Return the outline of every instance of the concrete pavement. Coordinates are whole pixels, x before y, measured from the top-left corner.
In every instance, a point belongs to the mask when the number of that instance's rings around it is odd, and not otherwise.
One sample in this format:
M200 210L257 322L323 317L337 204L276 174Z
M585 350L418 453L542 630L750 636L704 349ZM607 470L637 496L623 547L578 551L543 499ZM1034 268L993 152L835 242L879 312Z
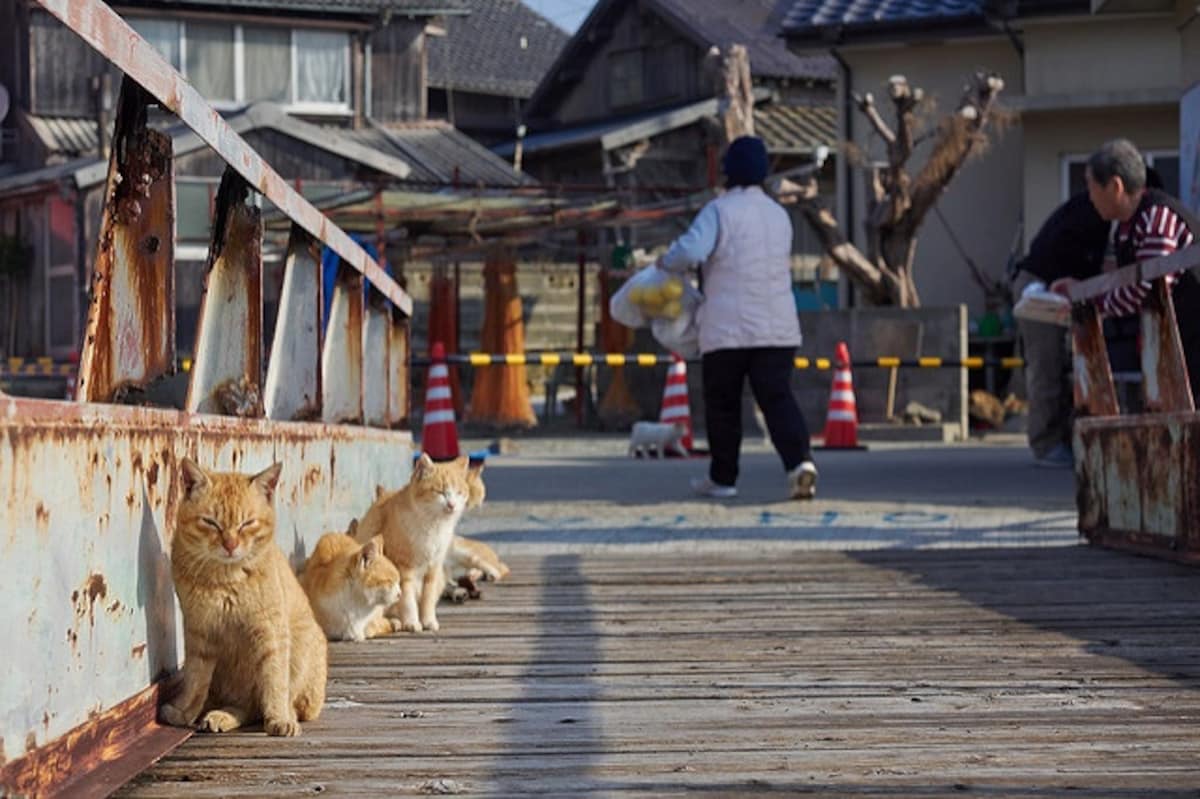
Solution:
M625 437L589 435L577 438L518 439L516 454L490 456L485 474L489 497L483 508L466 516L459 531L494 543L501 551L544 554L615 548L625 550L732 551L763 548L848 549L1034 546L1069 546L1077 544L1073 473L1067 471L1034 468L1022 436L1004 436L958 444L872 444L868 451L828 451L816 453L821 475L815 502L785 501L785 479L776 454L757 439L744 445L737 499L719 501L692 496L688 479L706 473L707 459L636 460L625 457ZM487 442L467 441L466 446L481 447Z

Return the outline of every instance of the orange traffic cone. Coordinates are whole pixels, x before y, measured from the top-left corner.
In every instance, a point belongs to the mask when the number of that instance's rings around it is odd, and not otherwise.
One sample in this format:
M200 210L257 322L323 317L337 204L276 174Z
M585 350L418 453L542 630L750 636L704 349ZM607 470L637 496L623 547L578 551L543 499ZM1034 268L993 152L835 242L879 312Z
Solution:
M686 362L676 354L674 360L668 371L659 421L670 423L681 422L685 425L687 431L681 442L688 452L693 452L693 433L690 412L686 366Z
M860 449L857 437L858 420L850 366L850 358L846 342L839 342L836 349L834 376L824 432L824 449Z
M459 456L459 445L444 345L436 341L431 348L431 361L428 374L422 436L422 450L433 460L451 460Z

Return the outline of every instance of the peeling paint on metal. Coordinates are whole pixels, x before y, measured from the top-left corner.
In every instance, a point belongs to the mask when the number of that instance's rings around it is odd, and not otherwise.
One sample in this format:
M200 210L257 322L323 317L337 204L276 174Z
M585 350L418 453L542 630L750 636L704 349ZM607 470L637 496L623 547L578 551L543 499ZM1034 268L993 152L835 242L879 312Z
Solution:
M4 549L4 596L20 600L0 603L0 628L20 631L23 644L6 655L6 678L0 681L0 706L8 709L0 739L8 752L24 752L26 730L37 729L39 741L52 741L86 720L87 708L108 708L142 690L155 677L178 667L184 648L167 556L179 490L175 471L178 458L186 454L216 469L257 469L279 459L285 464L279 493L277 538L287 553L310 552L321 533L343 528L372 503L375 484L397 485L407 481L412 443L410 433L369 428L194 415L174 410L0 397L0 489L8 494L0 505L0 524L17 533ZM38 502L50 510L49 537L35 535ZM59 546L63 542L92 542L104 537L98 546ZM45 712L52 719L48 730L41 728ZM69 586L55 597L51 586Z

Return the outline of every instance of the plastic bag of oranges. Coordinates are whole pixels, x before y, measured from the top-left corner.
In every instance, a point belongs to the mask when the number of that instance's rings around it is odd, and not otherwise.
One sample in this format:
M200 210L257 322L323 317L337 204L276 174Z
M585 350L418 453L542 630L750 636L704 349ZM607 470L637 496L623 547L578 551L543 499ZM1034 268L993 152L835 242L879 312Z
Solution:
M702 297L690 282L680 276L668 273L652 265L637 272L610 299L610 312L615 320L629 327L636 328L648 326L654 319L676 320L687 310L694 310Z

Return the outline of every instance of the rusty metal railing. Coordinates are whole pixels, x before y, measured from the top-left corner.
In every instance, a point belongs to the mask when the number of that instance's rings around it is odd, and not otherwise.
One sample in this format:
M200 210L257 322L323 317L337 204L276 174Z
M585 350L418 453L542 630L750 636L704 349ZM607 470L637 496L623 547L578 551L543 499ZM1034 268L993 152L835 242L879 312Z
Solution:
M101 212L91 298L74 403L0 395L0 528L0 629L26 644L7 653L0 693L0 795L102 795L187 737L191 731L155 722L163 676L179 669L184 654L169 560L181 456L220 470L256 471L276 461L284 464L275 502L275 538L298 568L326 530L343 530L372 503L376 485L402 486L411 476L412 435L407 431L410 297L355 242L285 183L157 53L100 0L35 0L126 73L118 104ZM177 372L175 345L175 194L171 138L147 125L148 110L155 101L179 116L227 163L218 191L193 363L187 372ZM277 318L268 351L264 347L262 219L251 193L266 197L292 220ZM323 318L321 244L341 257L327 320Z
M174 195L170 138L146 126L147 108L155 101L181 119L228 164L218 194L196 350L185 406L188 411L274 419L361 423L386 427L402 425L407 416L408 321L413 301L355 241L287 184L146 41L101 0L36 0L125 73L115 125L93 286L76 394L79 401L110 402L137 400L151 384L174 373ZM262 221L258 209L246 203L252 190L270 200L293 222L277 323L264 379L262 259ZM336 252L343 266L338 276L328 321L322 319L319 243ZM364 301L363 280L371 289Z
M1200 270L1200 244L1170 255L1136 264L1075 284L1071 289L1076 421L1073 432L1076 461L1078 520L1080 534L1095 544L1133 550L1184 561L1200 561L1200 415L1196 414L1168 276L1183 270ZM1133 285L1148 280L1152 286L1140 309L1138 342L1142 393L1142 412L1122 416L1096 299L1117 288Z

